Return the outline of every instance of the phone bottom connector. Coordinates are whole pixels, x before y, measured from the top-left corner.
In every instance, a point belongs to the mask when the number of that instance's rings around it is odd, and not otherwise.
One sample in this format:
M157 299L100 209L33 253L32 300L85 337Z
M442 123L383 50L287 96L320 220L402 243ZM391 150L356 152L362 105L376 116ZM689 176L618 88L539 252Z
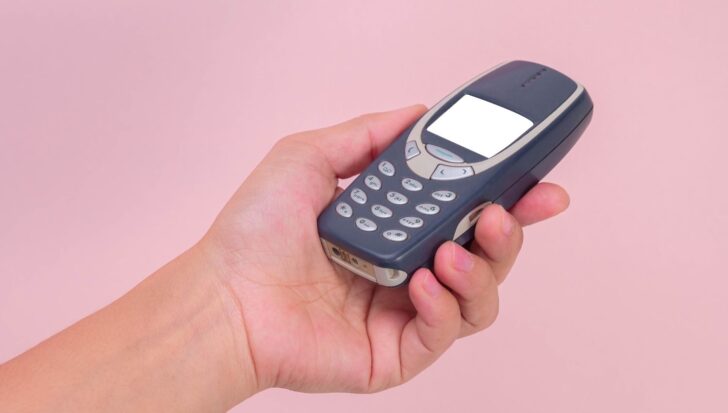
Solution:
M374 265L368 261L353 255L346 250L321 238L322 245L327 256L337 264L354 273L378 284L386 286L397 286L403 283L407 278L407 273L400 270L389 268L385 268Z

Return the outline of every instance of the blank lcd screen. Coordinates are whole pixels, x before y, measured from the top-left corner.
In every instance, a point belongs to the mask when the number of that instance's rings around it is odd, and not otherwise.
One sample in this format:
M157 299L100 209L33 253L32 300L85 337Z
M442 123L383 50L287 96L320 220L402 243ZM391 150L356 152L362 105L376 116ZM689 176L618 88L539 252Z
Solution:
M507 147L534 124L530 120L514 112L479 98L469 95L464 95L428 127L428 131L454 143L488 158L492 157Z

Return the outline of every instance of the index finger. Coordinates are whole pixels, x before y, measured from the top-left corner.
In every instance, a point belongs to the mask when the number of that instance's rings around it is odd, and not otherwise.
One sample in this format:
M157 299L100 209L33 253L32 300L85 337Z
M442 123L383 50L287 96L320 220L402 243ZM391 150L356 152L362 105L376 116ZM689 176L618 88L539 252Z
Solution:
M522 197L509 211L519 222L523 226L530 225L552 217L559 214L568 208L570 201L568 193L559 185L545 182L541 182L535 186Z
M322 129L300 133L289 138L308 143L316 147L325 157L332 174L339 178L346 178L359 172L375 159L392 141L410 125L416 121L426 110L425 105L415 105L387 112L366 114L342 123Z

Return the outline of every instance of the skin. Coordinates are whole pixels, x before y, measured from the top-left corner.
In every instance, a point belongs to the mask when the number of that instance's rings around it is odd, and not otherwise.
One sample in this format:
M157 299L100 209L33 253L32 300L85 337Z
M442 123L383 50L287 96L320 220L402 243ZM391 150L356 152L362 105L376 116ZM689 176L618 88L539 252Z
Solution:
M457 339L491 326L498 313L498 287L513 266L523 241L522 227L556 215L568 207L568 195L558 185L539 183L509 213L496 204L486 208L476 226L476 239L469 252L451 241L438 248L433 271L420 268L405 288L383 288L336 266L325 257L318 239L316 218L338 193L337 181L357 174L426 109L419 105L394 111L365 115L335 126L293 135L280 140L229 201L205 236L196 245L153 274L121 298L0 367L0 411L170 411L224 411L266 388L279 387L305 392L376 392L404 383L433 363Z

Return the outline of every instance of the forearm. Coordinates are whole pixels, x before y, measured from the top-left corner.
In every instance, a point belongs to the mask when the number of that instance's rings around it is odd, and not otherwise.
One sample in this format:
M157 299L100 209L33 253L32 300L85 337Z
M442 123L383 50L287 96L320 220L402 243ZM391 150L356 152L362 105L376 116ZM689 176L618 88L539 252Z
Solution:
M182 255L149 277L127 294L107 307L88 317L0 367L0 411L29 411L38 410L71 411L89 410L218 411L228 409L256 391L257 385L239 312L231 311L234 306L229 295L225 294L201 257L202 252L197 247Z

